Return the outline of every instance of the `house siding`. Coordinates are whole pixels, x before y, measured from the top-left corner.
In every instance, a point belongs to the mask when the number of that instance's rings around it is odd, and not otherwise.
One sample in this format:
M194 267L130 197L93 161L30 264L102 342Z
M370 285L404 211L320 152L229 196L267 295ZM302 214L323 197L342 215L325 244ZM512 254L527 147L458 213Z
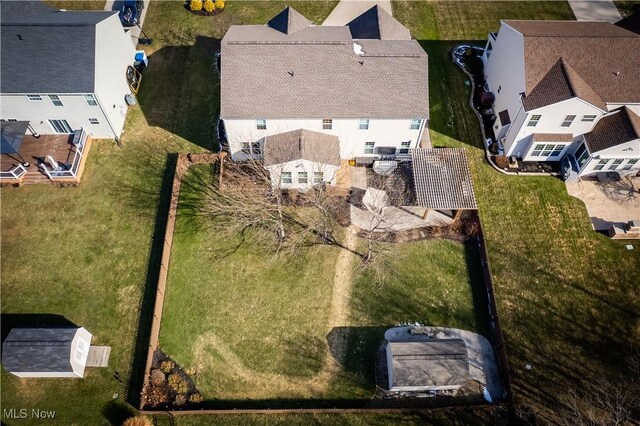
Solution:
M255 119L225 119L224 122L231 155L234 160L241 160L247 158L241 151L241 142L257 142L264 137L301 128L337 136L340 140L340 157L345 160L358 156L364 156L365 142L376 142L376 148L383 147L391 147L399 149L403 141L411 141L410 148L417 148L423 127L426 132L425 117L422 117L422 124L419 129L410 130L411 118L403 119L369 119L369 130L359 130L359 119L333 119L331 130L322 129L322 118L310 119L267 119L267 130L257 130Z
M306 188L310 188L317 185L313 183L313 176L314 172L323 172L323 181L328 184L335 185L338 172L339 166L318 163L306 160L298 160L266 167L270 173L271 181L273 188L291 189ZM292 172L292 184L285 184L281 183L281 177L283 172ZM308 183L304 184L298 183L298 172L307 172Z

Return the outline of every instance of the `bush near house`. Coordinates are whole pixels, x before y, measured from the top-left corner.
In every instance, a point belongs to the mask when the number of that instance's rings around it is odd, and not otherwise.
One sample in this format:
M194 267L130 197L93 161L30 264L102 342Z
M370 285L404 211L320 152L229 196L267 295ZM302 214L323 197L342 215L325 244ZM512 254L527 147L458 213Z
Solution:
M203 7L203 3L202 0L191 0L189 6L190 10L193 11L201 11Z

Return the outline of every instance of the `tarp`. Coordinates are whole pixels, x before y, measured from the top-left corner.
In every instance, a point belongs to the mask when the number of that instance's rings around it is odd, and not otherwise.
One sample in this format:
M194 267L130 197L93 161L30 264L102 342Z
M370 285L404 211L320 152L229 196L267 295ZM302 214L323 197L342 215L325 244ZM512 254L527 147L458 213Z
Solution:
M1 137L0 154L18 154L25 134L29 125L29 121L3 121L1 124Z

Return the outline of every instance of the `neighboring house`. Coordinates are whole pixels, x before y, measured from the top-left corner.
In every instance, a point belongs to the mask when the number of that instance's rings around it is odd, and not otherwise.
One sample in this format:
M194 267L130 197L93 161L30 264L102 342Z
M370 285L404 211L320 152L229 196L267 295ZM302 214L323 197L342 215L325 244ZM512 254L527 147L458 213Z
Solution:
M274 148L268 149L270 141L283 140L274 136L304 129L309 145L315 145L316 133L333 136L339 141L339 160L357 159L362 163L408 155L410 149L417 147L424 132L428 132L428 80L427 55L418 43L410 37L409 31L384 10L375 6L345 26L316 26L289 6L265 25L232 25L221 42L221 117L227 137L229 151L234 160L259 159L269 150L274 156ZM314 156L314 168L336 165L331 149L326 160ZM293 173L291 182L284 185L301 186L314 184L311 176L302 174L302 184ZM303 150L299 150L298 156L304 159Z
M614 24L599 22L553 21L503 21L498 34L490 34L483 57L487 88L496 97L493 107L496 118L493 129L504 154L525 161L560 161L576 175L589 176L601 171L616 171L622 174L637 173L640 169L640 63L636 52L640 52L640 36Z
M127 108L125 96L131 92L126 77L127 68L134 63L135 50L129 36L125 34L116 11L58 11L38 2L22 2L2 2L1 34L2 39L0 97L3 120L29 121L31 132L44 134L57 133L71 133L75 130L83 128L95 137L119 138L123 130Z
M456 391L462 387L470 380L469 359L465 342L461 339L435 339L428 341L414 341L386 342L386 352L388 375L388 389L392 392L425 392Z
M54 377L83 378L92 336L84 327L61 327L59 328L15 328L10 331L2 345L2 364L6 371L22 378L31 377Z

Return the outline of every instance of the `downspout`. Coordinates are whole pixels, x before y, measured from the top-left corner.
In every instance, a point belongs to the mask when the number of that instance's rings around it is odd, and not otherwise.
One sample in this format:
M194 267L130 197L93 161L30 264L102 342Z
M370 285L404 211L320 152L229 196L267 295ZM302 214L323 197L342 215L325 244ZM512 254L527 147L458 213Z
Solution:
M115 140L116 143L118 147L122 148L120 141L108 116L105 111L99 98L96 93L93 93L94 97L95 97L99 107L105 118L114 136Z

